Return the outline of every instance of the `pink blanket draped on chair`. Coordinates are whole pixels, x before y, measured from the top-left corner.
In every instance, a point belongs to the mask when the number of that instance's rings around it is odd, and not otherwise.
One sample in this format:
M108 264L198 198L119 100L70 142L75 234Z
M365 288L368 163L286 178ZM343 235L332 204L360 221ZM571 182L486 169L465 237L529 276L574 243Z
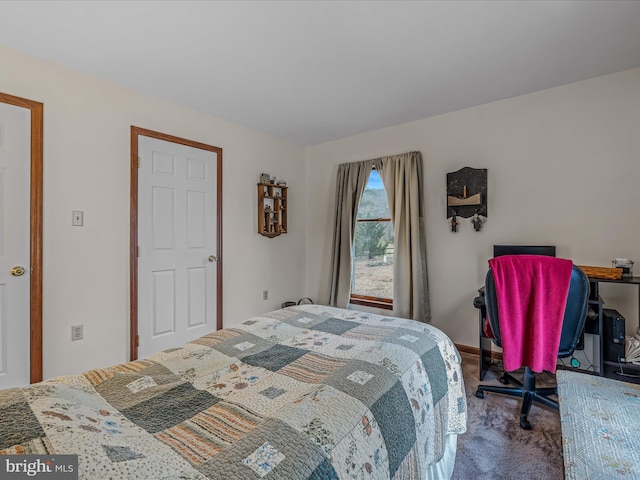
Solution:
M489 261L495 283L504 366L505 371L512 371L527 365L535 372L548 371L555 373L563 321L571 277L573 263L569 260L546 256L526 255L507 255L494 258Z

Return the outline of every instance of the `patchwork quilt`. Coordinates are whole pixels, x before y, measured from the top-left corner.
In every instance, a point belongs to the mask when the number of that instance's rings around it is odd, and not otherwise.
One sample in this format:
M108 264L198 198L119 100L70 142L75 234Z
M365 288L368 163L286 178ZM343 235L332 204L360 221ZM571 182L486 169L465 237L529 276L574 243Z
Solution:
M169 478L192 479L423 479L428 465L438 461L443 454L445 435L463 433L466 428L466 404L459 354L450 339L437 328L418 322L317 305L300 305L254 317L238 326L211 333L181 347L109 368L92 370L76 376L60 377L24 388L0 391L0 454L79 454L79 478L162 479Z

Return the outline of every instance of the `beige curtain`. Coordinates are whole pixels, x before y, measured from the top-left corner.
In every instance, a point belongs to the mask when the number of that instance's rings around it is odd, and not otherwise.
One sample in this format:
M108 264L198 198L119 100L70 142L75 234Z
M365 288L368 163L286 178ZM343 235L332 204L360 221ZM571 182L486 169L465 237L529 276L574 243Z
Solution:
M359 162L347 163L339 165L338 170L336 191L334 233L332 251L330 296L329 304L341 308L348 308L351 284L352 245L354 238L358 205L372 169L372 160Z
M372 161L379 173L387 193L394 231L394 263L393 312L394 316L409 318L430 323L431 317L428 288L426 249L426 235L424 215L423 190L422 157L420 152L412 152L404 154L380 158Z
M345 308L349 305L351 282L352 252L358 205L371 171L375 167L379 173L387 193L394 231L394 273L393 315L430 323L431 318L427 278L426 237L424 216L422 158L420 151L403 154L365 161L341 164L338 169L336 193L336 202L331 271L330 305Z

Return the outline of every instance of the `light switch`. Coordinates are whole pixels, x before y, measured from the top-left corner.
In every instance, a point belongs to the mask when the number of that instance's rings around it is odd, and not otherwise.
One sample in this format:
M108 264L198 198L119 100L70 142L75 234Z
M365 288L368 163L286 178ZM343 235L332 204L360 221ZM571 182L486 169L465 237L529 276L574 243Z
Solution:
M72 211L72 226L83 226L83 216L84 212L82 211Z

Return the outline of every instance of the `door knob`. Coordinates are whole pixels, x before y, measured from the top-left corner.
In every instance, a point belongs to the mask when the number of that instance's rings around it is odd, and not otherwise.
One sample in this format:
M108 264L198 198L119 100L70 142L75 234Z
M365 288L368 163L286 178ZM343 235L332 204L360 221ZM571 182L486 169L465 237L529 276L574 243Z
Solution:
M208 261L211 262L216 262L218 258L216 257L218 256L211 255L208 257Z
M16 277L21 276L25 273L25 269L21 266L14 266L10 271L11 275Z

